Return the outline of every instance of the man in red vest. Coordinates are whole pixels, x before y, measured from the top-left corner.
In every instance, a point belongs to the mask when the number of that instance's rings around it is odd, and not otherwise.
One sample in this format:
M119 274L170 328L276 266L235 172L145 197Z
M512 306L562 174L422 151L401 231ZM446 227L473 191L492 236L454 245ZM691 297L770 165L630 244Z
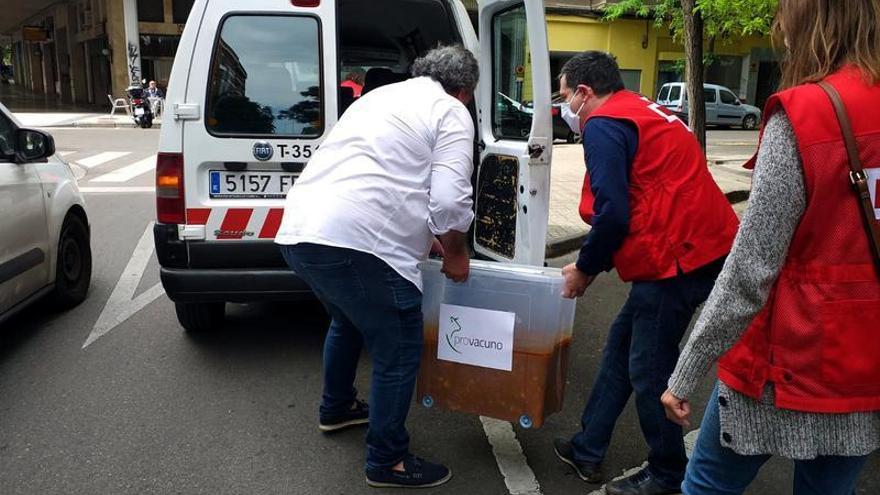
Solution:
M709 173L705 157L695 137L681 121L638 94L625 90L616 61L607 53L592 51L581 53L566 63L561 72L560 91L569 100L562 110L573 130L583 135L587 172L580 213L593 226L581 249L577 262L565 267L565 297L580 297L599 273L615 268L623 281L632 282L631 293L610 330L593 390L582 416L582 430L570 440L558 439L554 442L556 455L587 482L602 482L601 467L617 419L634 391L642 431L650 448L647 468L634 475L606 486L608 495L654 495L679 493L687 462L681 427L667 420L660 399L679 356L679 345L697 307L707 299L730 248L738 226L736 215Z

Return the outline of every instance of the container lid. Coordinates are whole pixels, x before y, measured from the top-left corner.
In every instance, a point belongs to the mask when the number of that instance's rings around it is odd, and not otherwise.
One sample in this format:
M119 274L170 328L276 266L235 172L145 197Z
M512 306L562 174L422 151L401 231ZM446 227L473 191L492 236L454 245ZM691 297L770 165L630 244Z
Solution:
M553 267L544 267L478 260L471 260L470 265L470 271L471 275L476 274L498 278L520 280L527 279L544 280L562 278L561 269ZM442 261L431 259L417 265L423 273L439 273L442 267Z

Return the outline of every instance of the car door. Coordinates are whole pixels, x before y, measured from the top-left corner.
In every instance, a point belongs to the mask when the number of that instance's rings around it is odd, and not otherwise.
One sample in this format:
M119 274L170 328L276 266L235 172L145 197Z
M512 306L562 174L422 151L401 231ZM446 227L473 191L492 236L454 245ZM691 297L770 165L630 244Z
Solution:
M543 2L539 0L486 0L479 3L480 58L481 66L478 95L480 155L475 194L474 246L478 255L495 260L535 265L543 265L549 216L550 174L552 143L551 89L548 45ZM531 112L525 115L513 105L503 105L505 96L521 104L531 103Z
M729 90L722 88L719 91L719 97L718 120L720 124L731 125L737 125L741 124L745 113L738 98Z
M717 88L707 87L704 90L704 98L706 110L706 124L716 124L720 123L718 120L718 103Z
M14 136L17 125L0 109L0 212L0 286L0 315L18 303L47 285L49 280L48 245L48 227L42 185L34 163L15 163L14 152Z

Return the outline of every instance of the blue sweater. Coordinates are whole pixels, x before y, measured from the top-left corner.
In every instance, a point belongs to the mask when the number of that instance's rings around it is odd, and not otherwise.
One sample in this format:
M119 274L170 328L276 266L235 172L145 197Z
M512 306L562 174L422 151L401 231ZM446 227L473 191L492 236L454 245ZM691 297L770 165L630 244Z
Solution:
M583 141L584 151L594 199L594 215L592 219L592 229L581 248L576 265L579 270L588 275L595 275L614 268L612 256L622 244L629 232L630 218L629 187L629 175L638 146L638 135L636 127L629 122L605 117L598 117L589 120L584 128Z

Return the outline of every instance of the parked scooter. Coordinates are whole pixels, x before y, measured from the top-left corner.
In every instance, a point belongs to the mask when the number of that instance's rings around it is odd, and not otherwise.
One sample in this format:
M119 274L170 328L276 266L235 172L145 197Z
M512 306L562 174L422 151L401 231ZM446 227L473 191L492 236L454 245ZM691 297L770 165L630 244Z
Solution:
M131 107L131 115L136 125L142 128L151 128L153 121L153 114L150 102L146 96L142 85L132 85L127 88L127 92Z

